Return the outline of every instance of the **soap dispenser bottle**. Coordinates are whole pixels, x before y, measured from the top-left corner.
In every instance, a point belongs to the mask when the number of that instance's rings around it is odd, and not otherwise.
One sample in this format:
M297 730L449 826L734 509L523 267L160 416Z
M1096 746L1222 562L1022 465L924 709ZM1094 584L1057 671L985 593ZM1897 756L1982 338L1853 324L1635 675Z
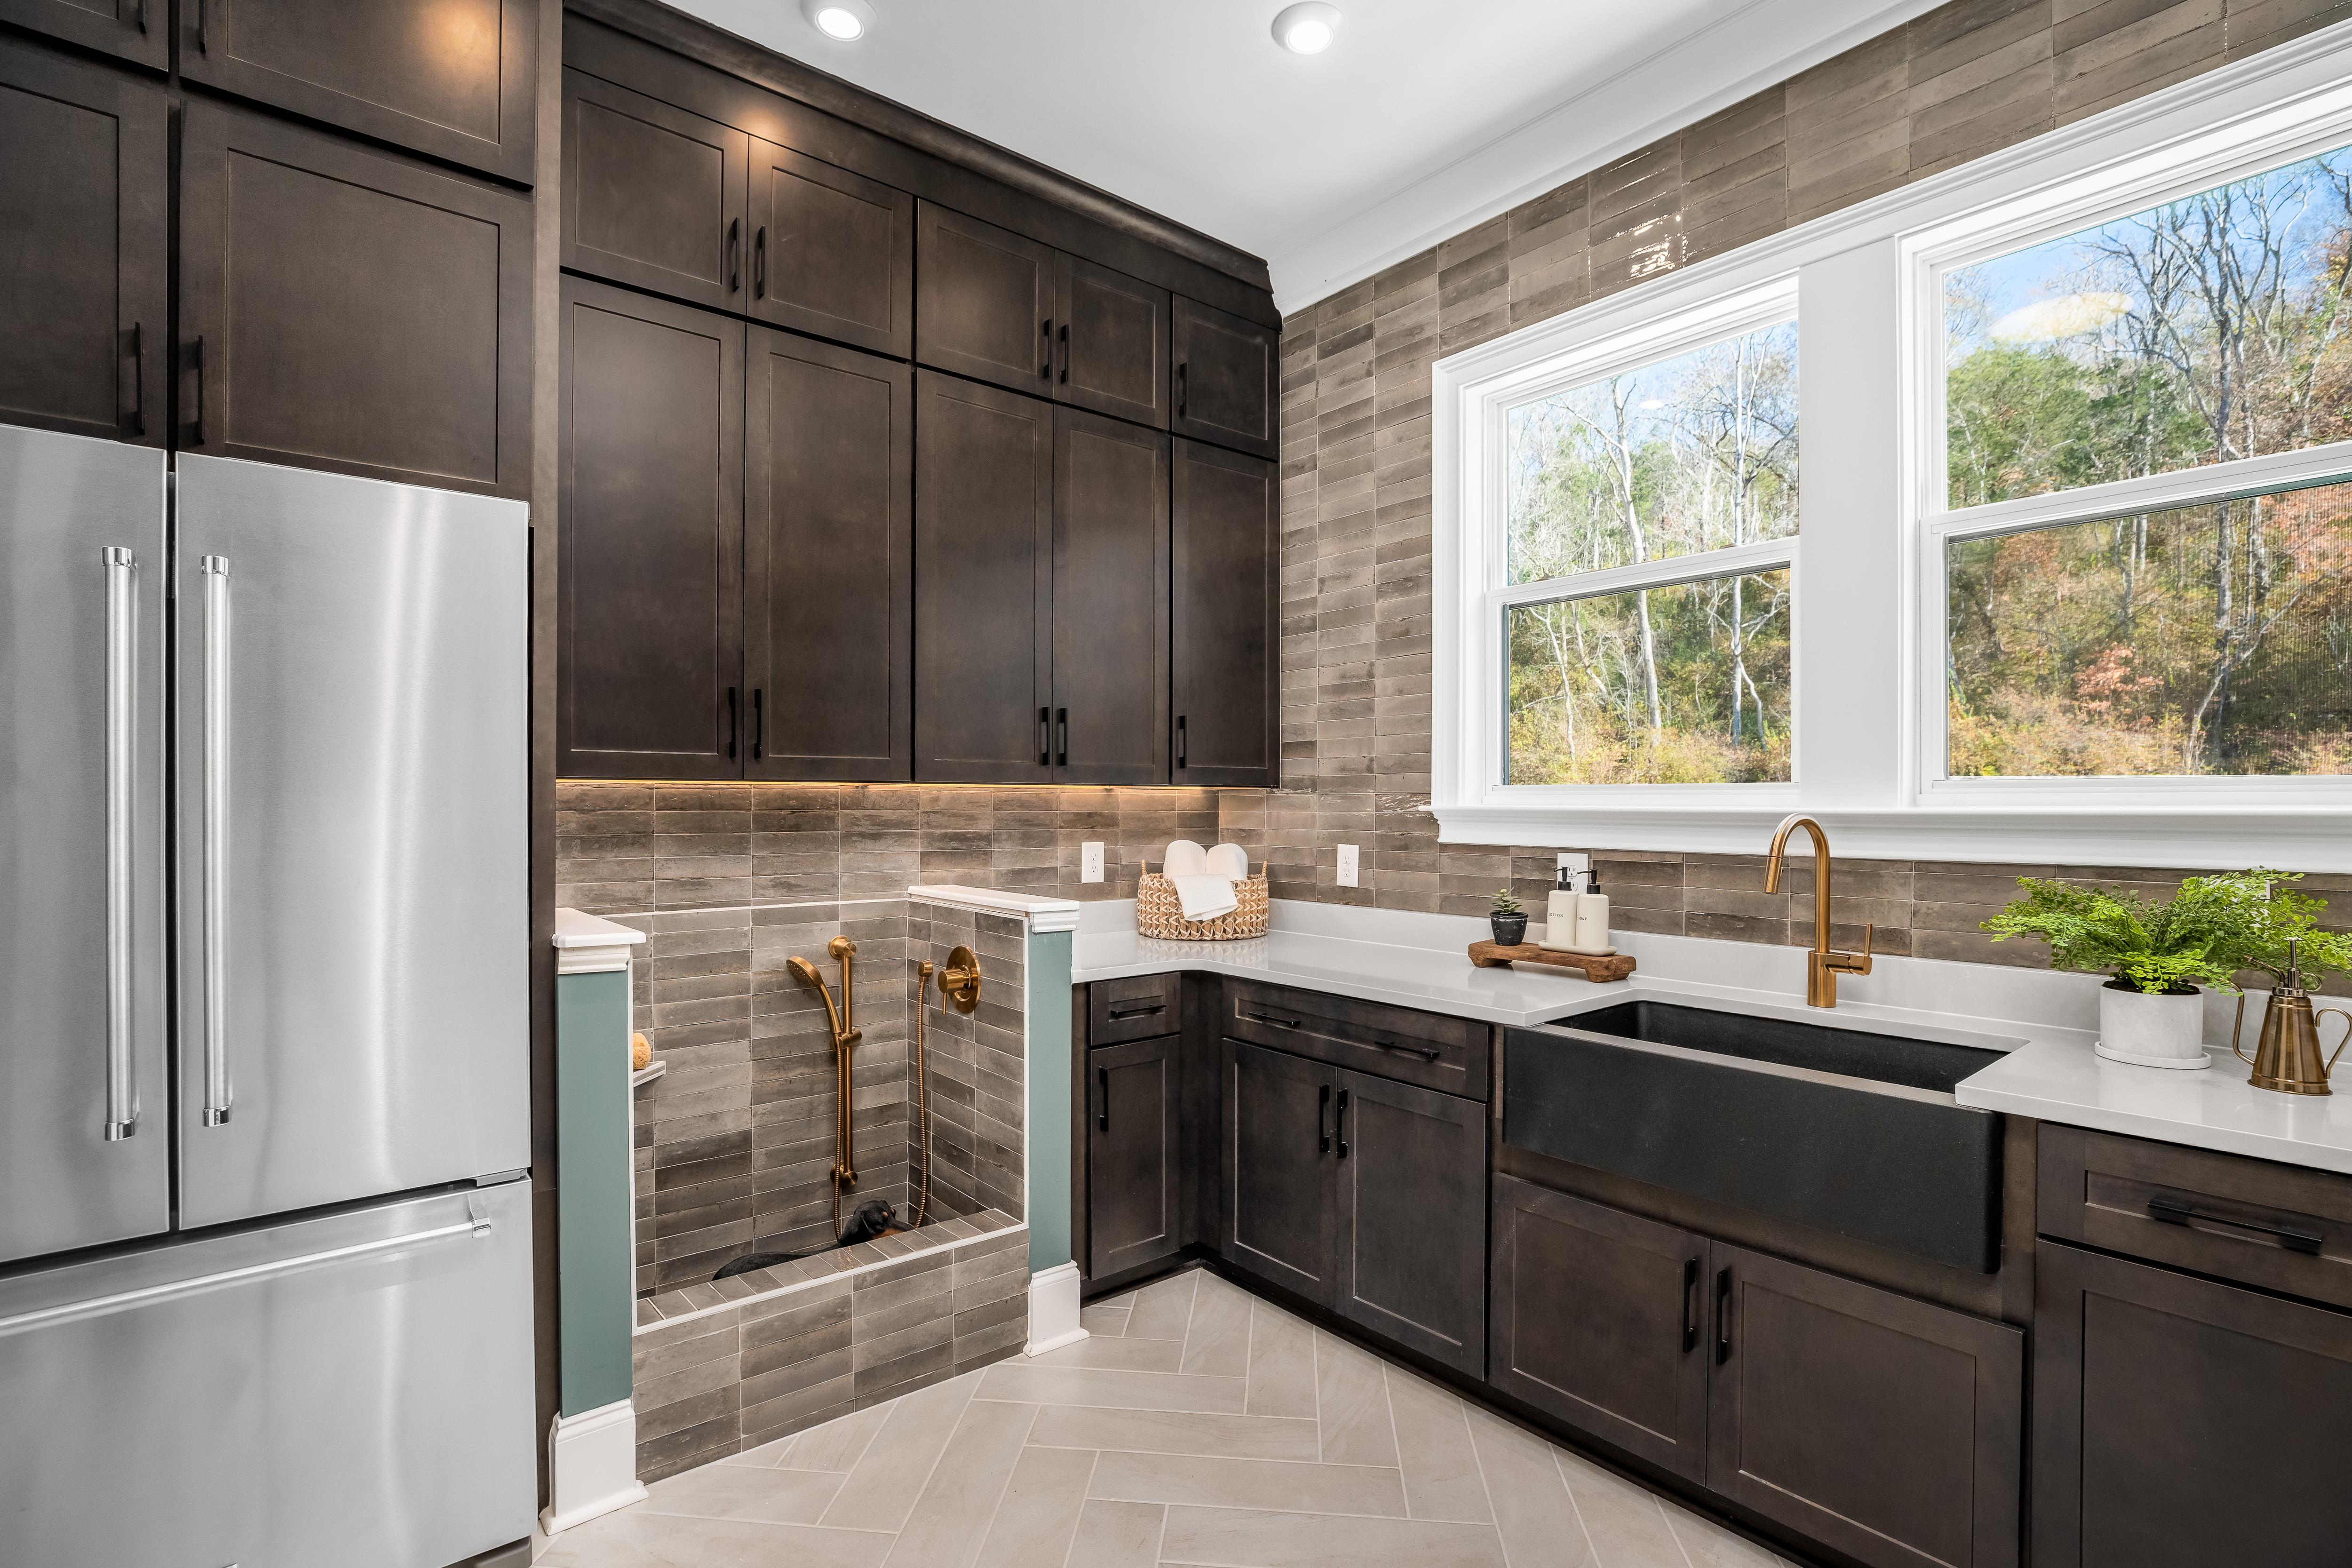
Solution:
M1556 887L1548 893L1543 944L1555 948L1566 948L1574 941L1579 896L1572 884L1573 872L1566 864L1559 867Z
M1607 955L1614 952L1610 938L1610 902L1607 896L1597 891L1597 874L1587 871L1587 889L1575 898L1574 939L1564 944L1570 951L1587 955Z

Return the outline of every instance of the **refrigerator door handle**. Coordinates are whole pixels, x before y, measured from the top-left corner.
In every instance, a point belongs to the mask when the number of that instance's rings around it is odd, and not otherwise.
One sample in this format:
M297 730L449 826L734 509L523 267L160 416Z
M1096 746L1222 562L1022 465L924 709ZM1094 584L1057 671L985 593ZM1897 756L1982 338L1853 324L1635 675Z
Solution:
M174 1299L378 1253L457 1237L487 1237L494 1226L490 1217L471 1204L467 1219L433 1228L362 1242L185 1279L177 1280L44 1308L0 1319L0 1339L39 1328L106 1315L130 1308L146 1306Z
M228 824L230 635L229 560L222 555L205 555L200 563L205 618L205 706L203 744L204 804L203 808L202 880L204 1105L201 1121L205 1127L221 1126L230 1121L231 1093L226 1054L226 838Z
M107 1100L104 1138L110 1142L134 1135L139 1113L133 1065L131 933L134 900L132 847L136 677L134 552L122 546L105 546L102 551L106 577L106 763Z

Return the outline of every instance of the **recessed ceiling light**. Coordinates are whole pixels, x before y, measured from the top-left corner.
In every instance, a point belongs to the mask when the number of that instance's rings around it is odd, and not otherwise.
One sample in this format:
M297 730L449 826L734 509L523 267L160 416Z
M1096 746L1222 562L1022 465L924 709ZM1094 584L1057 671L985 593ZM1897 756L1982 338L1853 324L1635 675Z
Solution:
M849 42L861 38L874 24L874 13L865 0L802 0L802 9L806 19L824 35L835 41Z
M1336 6L1315 0L1285 7L1275 19L1272 31L1276 41L1288 50L1304 55L1318 54L1329 47L1342 19Z

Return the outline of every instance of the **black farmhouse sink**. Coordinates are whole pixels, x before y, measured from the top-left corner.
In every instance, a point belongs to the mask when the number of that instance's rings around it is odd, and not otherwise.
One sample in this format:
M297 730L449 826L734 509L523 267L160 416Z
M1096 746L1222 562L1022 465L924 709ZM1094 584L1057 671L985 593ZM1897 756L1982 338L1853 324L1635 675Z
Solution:
M2000 1059L2000 1051L1649 1001L1631 1001L1557 1024L1507 1031L1502 1137L1508 1145L1981 1272L1999 1268L2001 1117L1956 1103L1951 1091L1960 1080Z

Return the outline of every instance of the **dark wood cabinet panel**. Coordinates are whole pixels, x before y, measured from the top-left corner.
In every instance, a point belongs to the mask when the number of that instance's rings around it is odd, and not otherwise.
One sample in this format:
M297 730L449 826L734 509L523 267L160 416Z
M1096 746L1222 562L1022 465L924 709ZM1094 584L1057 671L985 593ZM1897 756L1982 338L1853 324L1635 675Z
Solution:
M912 775L913 471L912 372L875 356L756 327L750 329L746 370L744 685L749 694L746 776L808 780L908 781Z
M1171 328L1175 379L1173 432L1272 458L1278 456L1279 334L1276 331L1178 295L1173 300Z
M919 203L917 219L917 358L924 364L1045 396L1053 386L1055 253L1045 245L929 203Z
M1227 1262L1325 1306L1337 1307L1339 1257L1337 1170L1331 1127L1338 1073L1327 1065L1228 1039L1223 1046L1223 1145L1221 1166L1221 1250Z
M2000 1568L2019 1563L2024 1335L2019 1331L1717 1242L1712 1247L1713 1342L1706 1479L1711 1489L1865 1563L1893 1568Z
M531 209L529 199L354 147L332 137L206 102L185 107L182 142L179 411L182 444L214 455L324 468L403 482L518 496L530 492Z
M941 782L1045 784L1050 765L1054 407L1045 402L933 373L917 373L917 557L923 563L916 586L917 778Z
M575 70L566 69L563 112L562 266L718 310L742 310L749 241L746 218L750 137L741 132Z
M534 175L537 5L529 0L182 0L180 70L192 80L408 149L527 184Z
M1495 1387L1645 1460L1696 1482L1705 1480L1708 1358L1706 1339L1708 1242L1698 1235L1499 1174L1494 1177L1489 1364L1487 1379Z
M1098 1046L1152 1037L1177 1029L1180 1017L1180 977L1172 973L1096 982L1089 986L1090 1008L1083 1036L1089 1045Z
M1087 1250L1088 1276L1098 1278L1168 1257L1180 1250L1180 1063L1177 1037L1172 1035L1089 1050L1087 1153L1089 1174Z
M1486 1372L1487 1110L1481 1103L1352 1071L1338 1074L1334 1125L1339 1249L1338 1310L1368 1330L1475 1377Z
M171 0L0 0L0 20L85 47L161 70L168 64Z
M1076 784L1146 785L1167 783L1168 556L1168 454L1165 436L1088 413L1056 410L1052 605L1055 782Z
M1058 401L1166 430L1169 423L1169 291L1078 258L1060 253L1056 258L1055 309L1056 367L1054 395Z
M749 312L764 321L901 358L912 355L915 200L906 194L791 150L755 138L751 142L748 221L752 231Z
M1271 462L1179 438L1172 442L1171 608L1174 783L1200 786L1275 787L1279 784L1277 649L1279 500L1275 466Z
M1467 1099L1486 1099L1492 1033L1485 1023L1299 989L1233 979L1225 984L1223 1032L1234 1037Z
M2344 1484L2344 1456L2352 1450L2352 1317L2215 1282L2053 1244L2037 1253L2032 1561L2039 1568L2206 1568L2216 1563L2263 1563L2267 1568L2320 1568L2343 1563L2352 1534L2352 1489Z
M744 329L742 323L575 278L564 279L562 337L558 772L571 777L714 778L740 776Z
M168 106L163 85L12 40L0 39L0 421L163 447L168 433Z

